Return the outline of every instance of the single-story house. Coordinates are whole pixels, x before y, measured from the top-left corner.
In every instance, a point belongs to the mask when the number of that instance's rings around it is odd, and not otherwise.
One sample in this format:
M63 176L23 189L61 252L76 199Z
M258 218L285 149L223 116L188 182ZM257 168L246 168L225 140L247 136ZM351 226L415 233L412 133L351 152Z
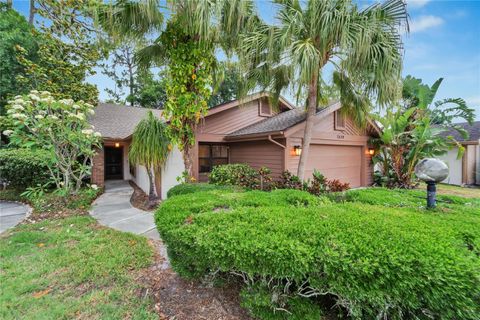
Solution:
M451 136L459 142L466 149L461 159L457 159L458 147L449 150L445 155L438 157L449 165L449 177L442 182L455 185L480 185L480 121L476 121L471 124L463 123L458 124L469 133L468 139L464 139L457 130L452 129L441 134L445 137Z
M296 174L300 156L306 115L303 109L296 108L281 97L278 107L271 107L267 93L261 93L248 96L241 101L236 100L213 107L202 120L198 127L194 149L194 177L199 181L206 181L213 166L231 163L246 163L257 169L263 166L270 168L274 177L286 170ZM350 118L342 116L340 112L341 103L334 103L317 112L309 156L306 168L306 178L311 178L314 169L318 170L328 178L348 182L351 187L367 186L372 183L372 170L371 157L368 142L370 136L377 133L371 124L365 129L358 128ZM102 186L107 179L130 179L136 182L143 190L148 191L148 181L144 168L138 166L134 168L128 164L128 149L135 126L146 115L147 109L106 104L99 104L91 122L104 138L104 146L93 160L92 182ZM156 180L156 186L163 198L170 187L178 183L176 179L185 169L180 151L175 148L162 171L161 177ZM153 110L158 117L162 117L161 110Z

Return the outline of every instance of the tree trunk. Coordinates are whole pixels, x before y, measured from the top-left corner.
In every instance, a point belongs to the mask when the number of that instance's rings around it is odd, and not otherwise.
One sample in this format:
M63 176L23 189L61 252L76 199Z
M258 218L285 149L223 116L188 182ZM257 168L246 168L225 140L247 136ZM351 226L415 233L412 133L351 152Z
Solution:
M183 149L183 153L182 153L185 166L185 170L188 174L188 177L187 177L185 182L187 183L192 182L192 177L194 177L193 166L193 150L192 146L188 143L186 143Z
M297 174L299 178L303 181L305 177L305 168L308 158L313 126L317 108L318 78L318 72L314 72L314 74L310 82L309 87L307 106L307 111L303 142Z
M156 198L154 183L153 177L152 170L150 167L146 166L146 169L149 180L149 197L148 195L149 202L149 206L150 206L154 205Z
M29 18L29 24L32 25L34 24L34 18L36 11L35 4L35 0L30 0Z

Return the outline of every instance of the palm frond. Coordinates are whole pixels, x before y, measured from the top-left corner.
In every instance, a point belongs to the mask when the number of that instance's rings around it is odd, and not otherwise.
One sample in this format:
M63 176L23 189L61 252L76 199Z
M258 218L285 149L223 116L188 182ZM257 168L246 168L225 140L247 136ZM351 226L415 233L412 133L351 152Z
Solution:
M96 14L96 21L112 38L135 38L142 37L147 34L161 29L163 25L163 15L160 9L160 5L159 0L144 0L140 1L124 0L120 0L110 4L104 4L98 7Z

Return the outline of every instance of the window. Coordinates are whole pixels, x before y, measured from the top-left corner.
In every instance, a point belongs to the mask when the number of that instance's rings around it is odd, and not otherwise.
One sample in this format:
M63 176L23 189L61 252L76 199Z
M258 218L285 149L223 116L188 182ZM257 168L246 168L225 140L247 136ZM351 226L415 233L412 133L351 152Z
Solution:
M259 106L259 116L271 116L272 114L271 106L270 105L268 99L263 98L258 100Z
M228 146L222 145L200 144L199 147L199 173L206 173L211 172L213 166L219 165L228 164L228 160L229 156L228 151Z
M334 118L335 130L345 130L345 116L341 114L341 113L338 109L334 114Z

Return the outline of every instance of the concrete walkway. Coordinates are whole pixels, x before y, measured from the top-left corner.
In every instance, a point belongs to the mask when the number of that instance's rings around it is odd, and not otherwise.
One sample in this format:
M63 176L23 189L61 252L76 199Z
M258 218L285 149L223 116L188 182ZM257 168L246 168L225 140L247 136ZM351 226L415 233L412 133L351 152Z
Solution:
M153 213L141 210L133 207L130 202L130 198L133 192L133 188L129 185L128 181L117 180L107 181L105 187L105 191L93 204L90 214L99 221L100 224L122 231L129 232L145 236L152 239L159 240L160 238L154 222Z
M4 201L0 201L0 233L1 233L12 227L13 227L23 220L30 212L31 208L28 206L20 203L14 202Z

